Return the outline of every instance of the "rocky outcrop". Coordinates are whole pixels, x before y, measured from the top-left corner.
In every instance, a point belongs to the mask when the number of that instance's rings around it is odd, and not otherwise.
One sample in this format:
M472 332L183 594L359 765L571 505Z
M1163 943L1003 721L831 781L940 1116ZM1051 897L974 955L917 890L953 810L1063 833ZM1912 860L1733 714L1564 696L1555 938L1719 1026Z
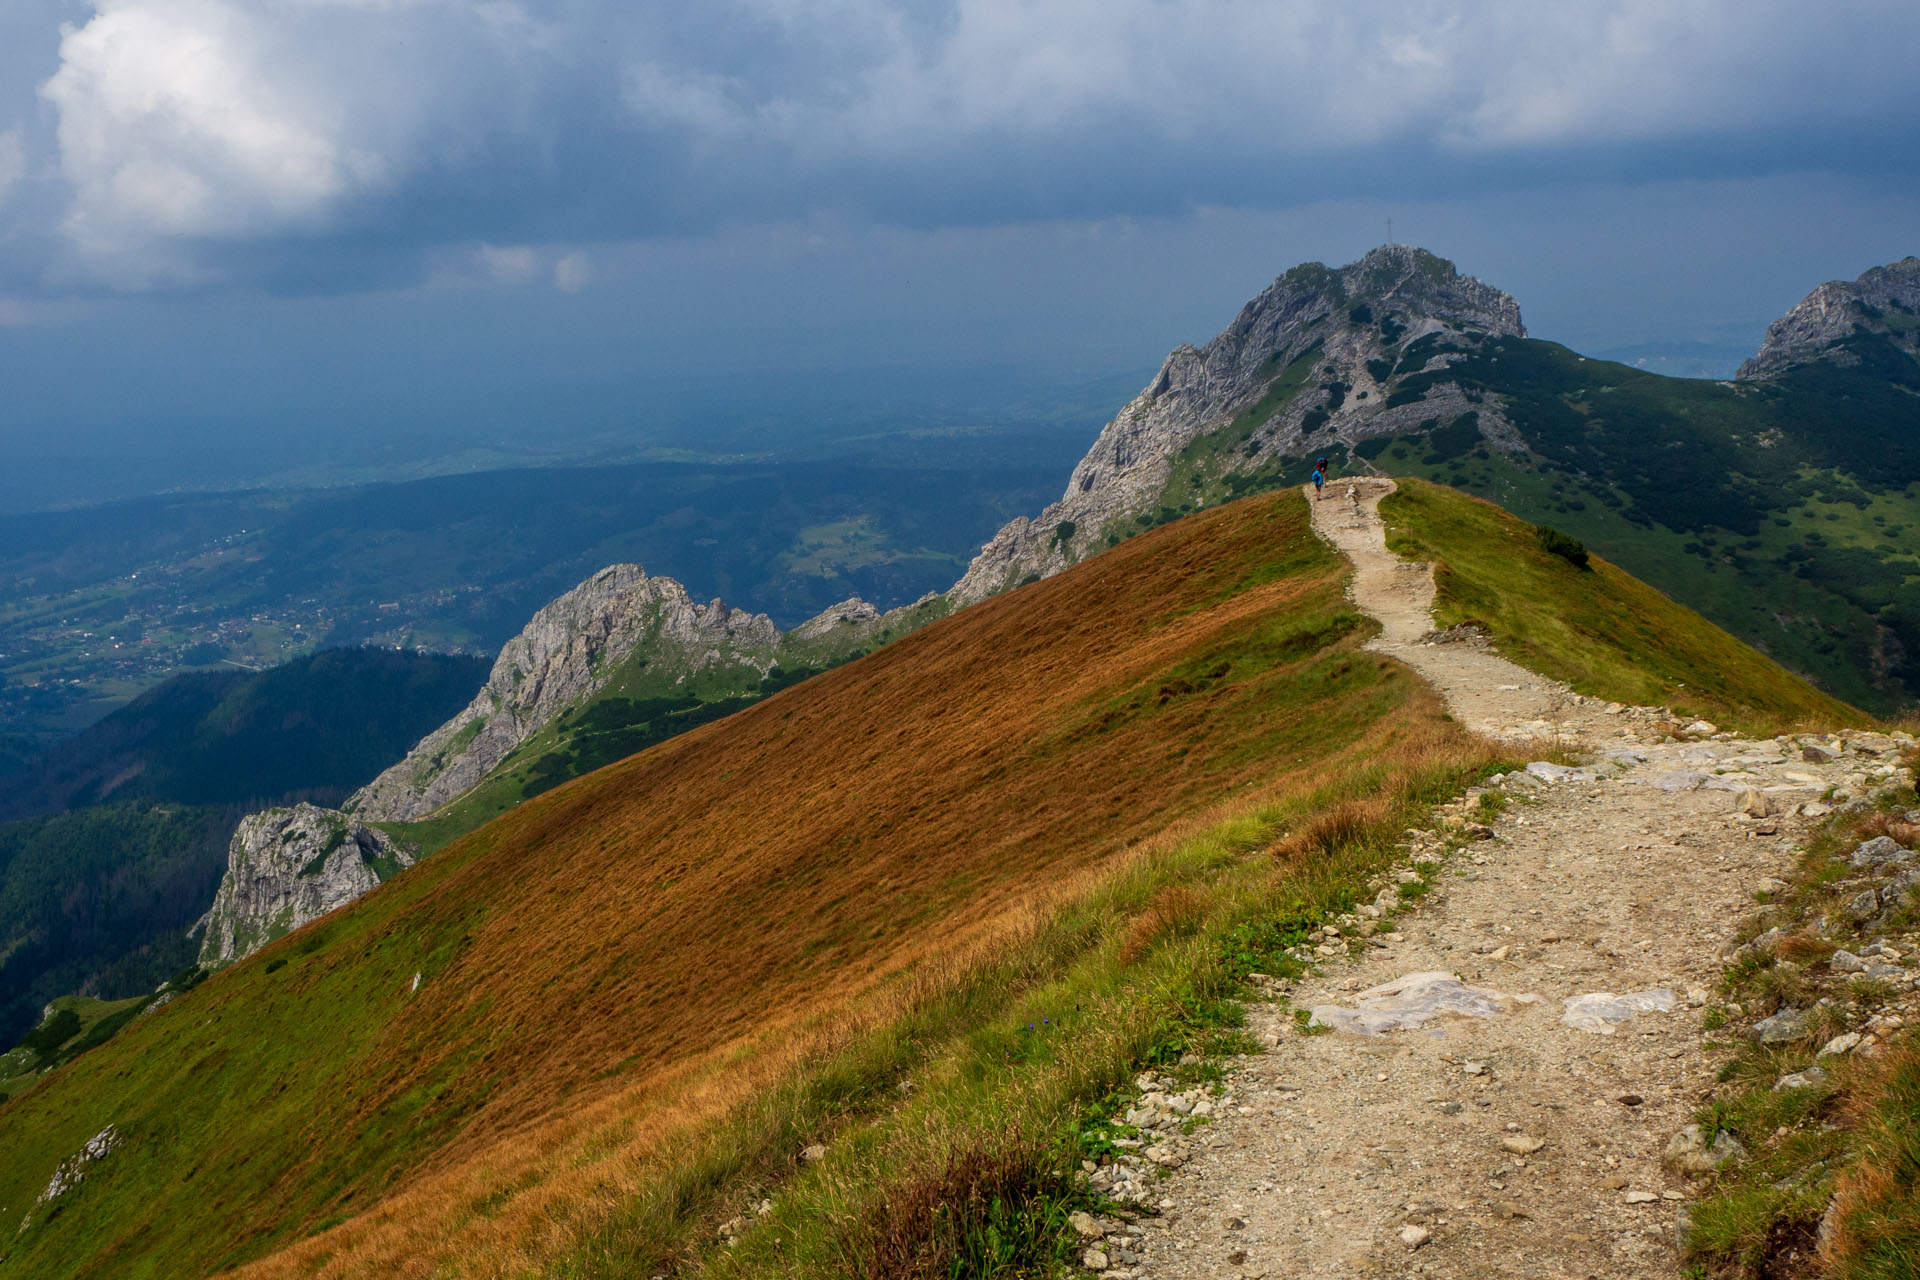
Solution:
M413 864L411 853L379 831L360 824L340 812L304 803L250 815L242 820L230 844L228 868L213 905L197 927L205 928L199 962L208 968L230 963L367 892L393 873Z
M1390 388L1409 376L1443 369L1460 355L1438 343L1418 344L1430 335L1525 336L1518 305L1510 295L1456 271L1453 264L1415 247L1389 244L1336 271L1315 263L1293 268L1245 306L1232 323L1204 346L1175 348L1146 389L1123 409L1072 473L1065 495L1035 518L1014 519L984 546L950 596L955 606L970 604L1029 578L1050 576L1100 547L1126 522L1156 510L1185 448L1245 415L1249 433L1219 465L1227 472L1257 470L1281 456L1305 456L1374 435L1414 429L1422 422L1476 410L1489 433L1498 432L1497 407L1472 403L1452 384L1436 379L1409 403L1389 404Z
M61 1197L74 1189L85 1180L89 1167L112 1153L121 1144L115 1125L109 1123L105 1128L88 1140L81 1149L61 1162L55 1171L47 1187L35 1200L35 1208ZM20 1228L23 1232L31 1221L31 1210Z
M772 666L782 633L768 616L731 609L718 600L696 604L681 584L670 578L650 576L636 564L610 566L541 609L521 633L504 646L486 683L466 709L417 744L406 757L348 799L344 809L364 821L406 821L420 818L473 788L509 754L563 711L601 690L624 659L643 645L650 668L690 675L719 663L742 664L763 674Z
M823 638L847 628L870 629L882 620L883 614L877 607L857 597L852 597L823 611L819 614L795 627L788 635L788 639L804 641Z
M1828 355L1858 331L1883 334L1910 353L1920 356L1920 258L1908 257L1895 263L1870 269L1853 282L1825 282L1770 326L1759 352L1740 366L1738 379L1759 379Z

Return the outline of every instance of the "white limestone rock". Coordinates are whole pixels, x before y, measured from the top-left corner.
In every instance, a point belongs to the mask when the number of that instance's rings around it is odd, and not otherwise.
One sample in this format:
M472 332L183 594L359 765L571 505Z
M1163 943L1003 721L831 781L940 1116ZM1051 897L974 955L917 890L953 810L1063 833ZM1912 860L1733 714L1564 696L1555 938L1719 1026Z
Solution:
M649 575L637 565L616 563L544 606L518 635L503 647L486 683L466 709L418 743L406 757L348 799L343 810L367 821L409 821L423 817L473 788L511 752L561 713L604 687L623 658L645 643L650 664L692 674L718 663L745 664L763 675L773 664L781 633L769 617L730 608L718 600L697 605L677 580Z
M1853 336L1856 327L1886 334L1912 353L1917 349L1912 326L1888 324L1887 314L1903 312L1909 319L1920 306L1920 258L1910 256L1900 261L1869 269L1853 282L1825 282L1770 326L1759 352L1741 366L1736 376L1742 379L1761 378L1825 356L1839 343Z
M361 824L341 812L303 803L253 814L242 820L230 843L229 866L212 907L197 927L205 927L199 962L208 968L228 964L366 893L392 874L414 863L412 853L380 831Z

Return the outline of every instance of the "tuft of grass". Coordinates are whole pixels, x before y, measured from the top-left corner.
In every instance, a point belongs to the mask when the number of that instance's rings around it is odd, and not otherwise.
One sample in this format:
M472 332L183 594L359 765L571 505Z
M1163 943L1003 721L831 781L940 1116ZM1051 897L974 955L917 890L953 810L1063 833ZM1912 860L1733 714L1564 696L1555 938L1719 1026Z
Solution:
M1205 900L1192 888L1184 885L1168 885L1157 890L1144 911L1129 923L1121 941L1120 958L1122 965L1132 965L1151 947L1165 937L1177 937L1193 932L1205 918Z
M1342 845L1360 842L1380 834L1392 805L1392 797L1370 796L1342 801L1310 817L1300 831L1283 839L1274 846L1273 854L1279 861L1290 861L1320 856Z
M885 1280L943 1280L960 1276L988 1278L1056 1274L1069 1257L1067 1165L1060 1151L1017 1131L970 1134L936 1162L901 1172L885 1202L870 1205L845 1234L848 1273Z
M1850 1107L1860 1157L1838 1187L1836 1229L1823 1259L1835 1280L1903 1280L1920 1274L1920 1050L1910 1041L1885 1056L1877 1071L1859 1085Z

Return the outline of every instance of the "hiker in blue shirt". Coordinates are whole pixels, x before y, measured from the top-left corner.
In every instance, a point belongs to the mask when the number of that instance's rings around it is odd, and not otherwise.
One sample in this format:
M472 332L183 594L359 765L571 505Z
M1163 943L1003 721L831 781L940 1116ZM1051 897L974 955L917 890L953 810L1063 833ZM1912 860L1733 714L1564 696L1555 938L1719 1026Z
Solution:
M1315 497L1316 501L1320 499L1325 481L1325 474L1320 466L1316 466L1312 473L1311 479L1315 489Z

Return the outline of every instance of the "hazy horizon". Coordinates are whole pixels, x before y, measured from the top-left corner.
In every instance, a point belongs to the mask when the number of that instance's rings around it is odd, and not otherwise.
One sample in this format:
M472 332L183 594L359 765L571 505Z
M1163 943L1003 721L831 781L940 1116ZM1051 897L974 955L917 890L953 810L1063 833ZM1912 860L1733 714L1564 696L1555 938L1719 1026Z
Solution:
M505 460L826 439L848 421L909 427L1089 409L1084 391L1151 370L1174 344L1205 341L1274 276L1303 260L1344 264L1394 234L1515 295L1533 333L1588 352L1688 348L1670 371L1712 370L1755 348L1767 323L1816 286L1916 252L1920 84L1905 70L1920 14L1865 2L1824 7L1549 3L1518 8L1307 1L1257 10L1213 0L1026 7L995 0L817 5L728 0L700 12L590 0L457 0L249 5L237 0L21 0L0 17L0 440L14 466L10 509L142 490ZM1799 91L1844 80L1848 95Z

